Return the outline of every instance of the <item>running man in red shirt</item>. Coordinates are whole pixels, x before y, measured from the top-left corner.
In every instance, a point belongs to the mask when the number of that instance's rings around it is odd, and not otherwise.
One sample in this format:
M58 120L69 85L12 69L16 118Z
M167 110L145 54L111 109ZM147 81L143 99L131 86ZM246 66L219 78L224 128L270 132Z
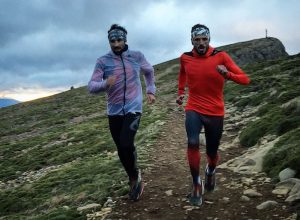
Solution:
M189 198L191 205L201 206L202 202L202 184L199 171L200 164L199 137L200 132L203 126L205 130L207 163L205 171L205 183L204 187L206 191L213 191L215 187L215 177L216 167L219 160L218 149L223 130L224 110L224 105L223 90L226 80L230 80L243 85L249 84L250 80L247 76L234 62L226 52L222 51L218 51L209 45L210 39L210 33L209 28L201 24L195 24L191 30L191 40L194 47L192 51L182 54L180 58L180 70L178 78L178 97L176 101L179 105L182 105L185 92L186 85L188 89L188 99L185 107L186 119L185 124L188 141L187 152L187 157L193 181L193 188Z

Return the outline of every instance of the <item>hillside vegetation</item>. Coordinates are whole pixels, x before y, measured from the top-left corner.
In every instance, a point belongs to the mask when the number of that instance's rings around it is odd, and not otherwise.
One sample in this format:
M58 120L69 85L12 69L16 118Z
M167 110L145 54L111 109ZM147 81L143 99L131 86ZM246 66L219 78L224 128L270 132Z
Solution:
M264 162L264 169L271 177L276 178L279 172L285 168L289 167L297 171L297 177L300 177L300 150L299 146L300 140L300 54L287 58L259 63L251 65L244 66L245 71L251 76L251 85L247 87L240 87L232 83L228 83L225 90L226 96L226 100L233 103L239 107L239 111L243 111L246 106L256 108L257 119L249 124L241 133L240 138L241 144L246 147L254 146L264 135L273 135L281 137L279 141L275 146L266 156Z
M98 203L103 204L109 196L126 194L128 190L126 176L116 155L116 149L110 136L106 115L106 104L105 95L93 96L88 94L86 87L82 87L53 96L0 109L0 211L2 219L18 219L22 218L41 219L85 219L85 215L78 212L77 207L92 203ZM247 125L240 135L241 144L245 147L250 147L256 144L264 135L271 134L277 136L282 136L280 140L265 158L264 169L271 177L276 177L279 171L286 167L290 167L297 171L297 176L300 177L300 153L299 146L300 140L299 115L300 109L299 98L300 54L275 60L249 64L242 67L252 79L251 85L242 87L228 81L225 92L226 101L236 105L240 111L249 106L257 109L257 119ZM148 152L155 141L161 127L170 111L164 102L174 101L176 94L176 81L179 68L178 58L155 66L158 90L157 94L158 102L153 106L144 105L143 115L139 131L136 138L140 164L143 169L149 165L147 158Z
M85 215L80 215L76 208L84 204L95 203L103 204L109 196L125 194L128 189L126 176L116 155L116 149L110 136L106 114L106 99L104 95L96 96L88 94L86 86L53 96L0 109L0 133L1 137L0 146L0 212L4 219L18 219L29 216L33 219L85 219ZM163 75L160 69L165 70L169 64L162 64L156 68L157 77L161 76L157 83L158 91L161 100L157 104L152 106L144 105L143 114L139 130L136 137L136 143L139 150L139 163L142 168L147 167L147 152L154 142L167 113L168 109L163 104L163 98L174 99L176 87L165 86L168 77L175 77L175 75Z

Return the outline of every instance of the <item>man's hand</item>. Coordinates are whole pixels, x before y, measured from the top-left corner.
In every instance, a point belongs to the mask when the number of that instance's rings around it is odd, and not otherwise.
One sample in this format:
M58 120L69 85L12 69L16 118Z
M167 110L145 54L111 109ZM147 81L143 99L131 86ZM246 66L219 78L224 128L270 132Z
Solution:
M183 103L184 95L181 95L177 97L176 102L177 104L181 106Z
M116 80L116 76L112 75L113 76L109 76L107 79L107 85L110 87L114 85Z
M223 65L218 65L216 68L219 73L226 79L228 78L227 75L228 71L226 67Z
M155 96L153 94L149 93L148 95L147 93L147 100L148 104L152 104L155 103Z

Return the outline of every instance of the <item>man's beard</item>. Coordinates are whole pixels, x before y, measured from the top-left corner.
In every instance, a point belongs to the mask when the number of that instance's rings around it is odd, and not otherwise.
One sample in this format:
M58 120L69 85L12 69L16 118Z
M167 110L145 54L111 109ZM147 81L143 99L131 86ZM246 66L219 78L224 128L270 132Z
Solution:
M121 47L115 47L114 46L113 51L117 53L121 52L123 48Z
M195 48L198 54L203 55L206 53L208 48L205 46L201 45L197 47L195 47Z
M120 55L125 51L128 50L128 46L126 43L124 47L114 47L113 46L112 51L115 53L113 54Z

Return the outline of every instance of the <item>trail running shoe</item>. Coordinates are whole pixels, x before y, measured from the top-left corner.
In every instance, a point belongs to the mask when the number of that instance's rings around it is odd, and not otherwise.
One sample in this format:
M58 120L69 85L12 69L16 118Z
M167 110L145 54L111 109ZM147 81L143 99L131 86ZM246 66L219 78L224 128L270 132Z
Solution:
M211 172L209 172L209 169L207 165L205 173L205 190L209 192L214 190L216 184L215 175L215 169Z
M202 204L202 184L197 184L195 185L193 184L192 192L188 195L188 198L191 205L200 207Z
M135 180L130 183L131 187L129 194L129 198L134 201L138 201L143 192L144 188L144 184L141 177L141 173L140 170L138 176L137 180Z

